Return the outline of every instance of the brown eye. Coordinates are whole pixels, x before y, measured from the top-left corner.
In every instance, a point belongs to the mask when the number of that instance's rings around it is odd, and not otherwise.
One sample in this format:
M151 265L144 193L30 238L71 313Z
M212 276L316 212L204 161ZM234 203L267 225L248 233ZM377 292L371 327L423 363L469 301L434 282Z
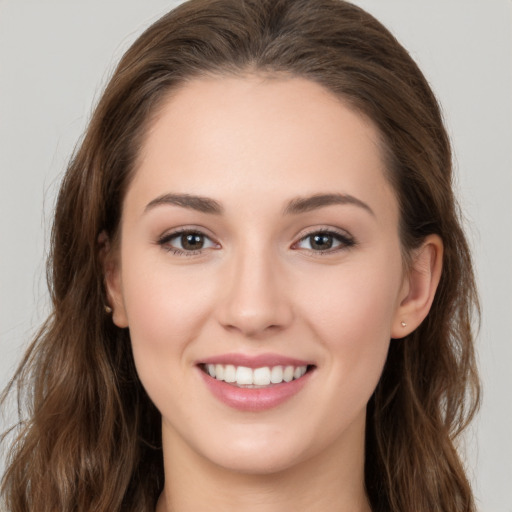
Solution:
M311 249L316 250L327 250L332 248L334 239L332 235L328 234L316 234L310 236L309 241Z
M342 249L351 247L355 245L355 241L347 235L332 231L321 231L317 232L314 232L302 238L294 247L295 248L309 250L307 251L320 253L327 252L335 252Z
M183 249L189 251L198 250L203 248L205 242L205 238L202 234L194 233L185 233L180 236L181 245Z
M168 251L172 251L176 254L186 254L191 255L196 254L206 249L215 248L220 247L206 235L197 231L182 230L182 231L172 233L165 235L160 239L158 240L158 244Z

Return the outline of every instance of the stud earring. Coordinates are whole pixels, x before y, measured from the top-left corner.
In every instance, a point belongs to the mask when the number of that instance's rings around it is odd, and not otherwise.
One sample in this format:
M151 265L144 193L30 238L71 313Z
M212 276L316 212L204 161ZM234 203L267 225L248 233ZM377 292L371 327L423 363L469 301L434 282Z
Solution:
M110 314L111 314L113 310L112 309L110 306L106 305L104 305L104 307L105 313Z
M407 325L407 323L403 321L401 321L401 326L405 328Z

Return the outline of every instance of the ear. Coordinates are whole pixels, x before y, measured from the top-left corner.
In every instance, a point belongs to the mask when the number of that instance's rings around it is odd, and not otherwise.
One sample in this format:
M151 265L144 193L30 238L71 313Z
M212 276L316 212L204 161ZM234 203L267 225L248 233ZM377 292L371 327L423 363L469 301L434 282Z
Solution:
M418 249L414 250L409 269L403 283L398 305L393 322L391 334L391 338L402 338L414 331L426 317L430 309L441 277L443 256L443 243L439 235L429 235Z
M117 327L124 328L128 327L127 317L123 297L120 259L119 254L119 250L113 247L106 232L102 231L98 238L98 242L100 249L100 257L103 267L104 283L106 294L108 304L104 305L112 308L112 321Z

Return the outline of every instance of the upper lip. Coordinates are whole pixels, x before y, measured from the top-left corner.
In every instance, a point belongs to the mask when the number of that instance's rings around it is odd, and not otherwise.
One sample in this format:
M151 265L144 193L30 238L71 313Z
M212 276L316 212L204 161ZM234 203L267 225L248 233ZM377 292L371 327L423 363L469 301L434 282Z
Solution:
M281 366L308 366L313 364L311 361L294 358L278 354L270 353L266 353L255 355L251 355L235 353L228 353L226 354L218 355L199 360L196 364L220 364L225 365L230 364L236 366L242 366L254 369L255 368Z

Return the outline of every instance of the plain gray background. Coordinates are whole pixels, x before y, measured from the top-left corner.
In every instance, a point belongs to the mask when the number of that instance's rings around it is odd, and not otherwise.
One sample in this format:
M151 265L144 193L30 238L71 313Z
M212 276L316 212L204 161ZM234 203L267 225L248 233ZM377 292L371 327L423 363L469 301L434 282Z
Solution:
M512 512L510 489L512 482L512 214L512 4L511 0L356 0L357 4L367 9L391 29L419 63L440 99L454 147L460 200L466 213L468 233L473 247L483 307L483 322L477 345L484 388L484 404L477 422L465 438L468 451L467 463L482 512ZM135 37L150 23L178 2L159 0L87 0L0 0L0 387L5 386L29 340L48 311L44 267L55 195L66 163L87 122L90 113L115 63ZM10 411L4 411L8 424L16 418Z

